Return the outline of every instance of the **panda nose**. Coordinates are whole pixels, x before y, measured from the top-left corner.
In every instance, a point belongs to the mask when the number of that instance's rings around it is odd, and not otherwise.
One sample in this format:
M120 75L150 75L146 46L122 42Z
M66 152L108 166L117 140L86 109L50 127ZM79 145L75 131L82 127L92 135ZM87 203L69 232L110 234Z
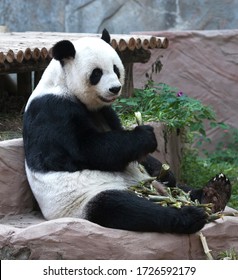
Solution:
M109 91L114 94L118 94L121 89L121 86L117 87L115 87L109 88Z

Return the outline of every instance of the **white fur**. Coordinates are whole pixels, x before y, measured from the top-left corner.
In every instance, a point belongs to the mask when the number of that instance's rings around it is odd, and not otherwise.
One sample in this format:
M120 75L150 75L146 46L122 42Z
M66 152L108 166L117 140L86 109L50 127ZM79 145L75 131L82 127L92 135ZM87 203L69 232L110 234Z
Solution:
M149 178L148 174L142 172L138 163L131 163L124 172L107 172L87 170L79 171L71 173L67 172L48 172L47 174L31 171L26 164L26 168L27 178L44 216L47 220L68 216L85 218L84 208L89 200L102 191L115 189L120 190L126 189L126 188L137 184L141 181Z

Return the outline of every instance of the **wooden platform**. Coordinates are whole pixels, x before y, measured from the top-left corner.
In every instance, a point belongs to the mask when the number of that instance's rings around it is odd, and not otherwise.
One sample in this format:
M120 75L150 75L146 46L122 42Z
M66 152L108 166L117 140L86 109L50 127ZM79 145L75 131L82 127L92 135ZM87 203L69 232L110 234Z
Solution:
M100 37L102 35L96 34L68 33L36 32L12 32L10 33L0 33L0 75L12 73L17 73L18 94L28 97L31 93L33 89L32 86L35 87L39 81L44 70L47 66L52 58L51 54L52 46L57 42L64 39L73 41L84 36L96 36ZM126 70L126 78L124 90L124 95L129 96L133 89L133 63L146 63L150 58L151 54L149 49L162 48L168 48L168 39L163 37L148 36L140 35L121 35L111 34L111 45L118 53L121 58Z

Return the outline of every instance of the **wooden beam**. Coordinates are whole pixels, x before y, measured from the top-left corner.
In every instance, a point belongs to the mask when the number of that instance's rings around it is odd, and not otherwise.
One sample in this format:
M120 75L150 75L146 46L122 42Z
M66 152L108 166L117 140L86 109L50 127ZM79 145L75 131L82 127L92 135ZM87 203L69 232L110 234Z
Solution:
M32 72L24 72L22 73L18 73L17 76L18 94L18 95L23 97L26 102L32 92Z
M133 80L133 63L124 63L125 71L125 83L122 90L122 96L128 98L133 96L134 87Z
M38 84L41 78L44 71L45 70L40 70L42 71L34 71L34 87L35 89Z

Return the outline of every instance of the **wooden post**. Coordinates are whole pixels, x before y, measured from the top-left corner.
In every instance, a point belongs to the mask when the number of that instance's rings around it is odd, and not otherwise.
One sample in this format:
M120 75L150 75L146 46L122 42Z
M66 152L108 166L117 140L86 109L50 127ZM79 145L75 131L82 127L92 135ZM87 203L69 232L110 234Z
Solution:
M19 73L18 72L17 77L18 95L23 97L25 102L26 101L27 101L32 91L32 72L21 72L23 73Z
M34 87L35 89L38 84L41 78L44 71L44 70L40 71L34 71Z
M125 97L129 97L133 96L134 85L133 80L133 63L140 62L140 63L144 63L148 62L151 56L151 52L149 50L141 49L139 50L135 48L134 51L127 49L118 53L123 63L125 70L125 84L122 91L122 96ZM121 47L121 49L124 45L124 41L120 39ZM136 41L132 41L131 42L136 44Z
M122 96L128 98L133 96L134 85L133 82L133 63L124 63L125 73L125 82L124 86L122 90Z

